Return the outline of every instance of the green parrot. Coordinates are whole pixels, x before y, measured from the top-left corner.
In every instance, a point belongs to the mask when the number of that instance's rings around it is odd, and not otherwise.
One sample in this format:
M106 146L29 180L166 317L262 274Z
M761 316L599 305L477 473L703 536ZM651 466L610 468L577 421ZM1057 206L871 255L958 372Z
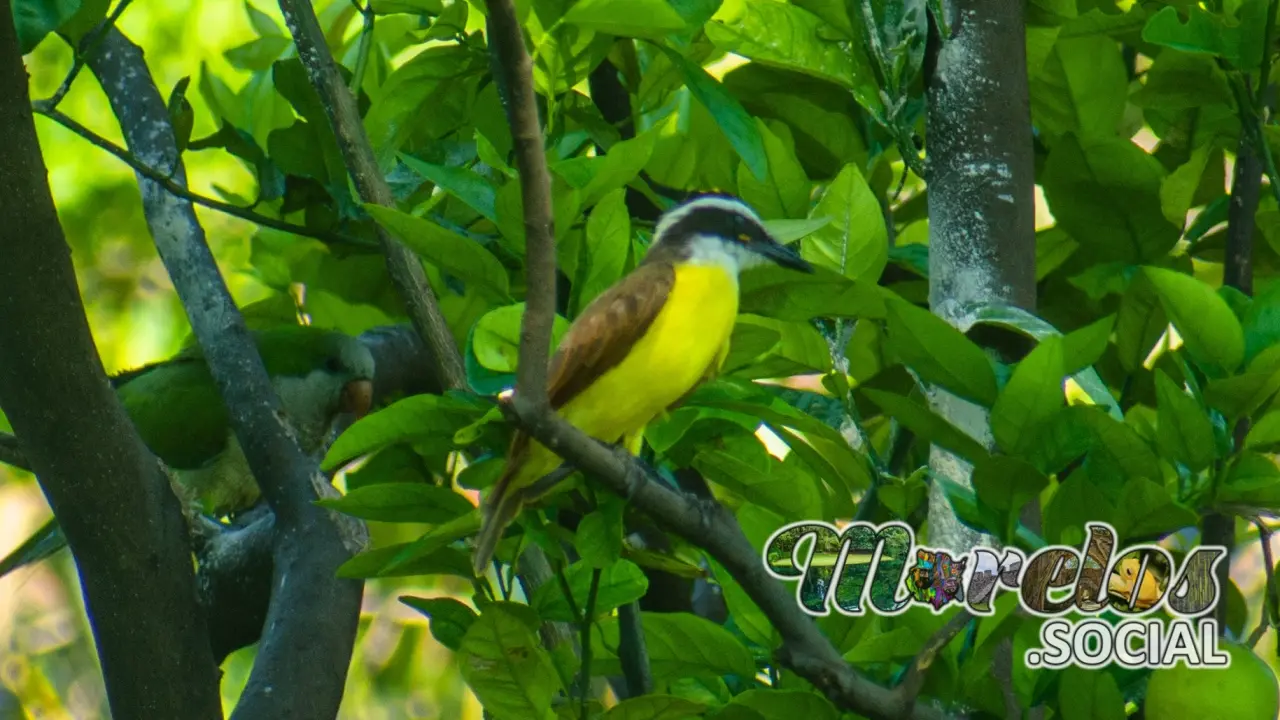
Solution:
M198 345L192 344L170 359L112 376L111 382L146 446L164 462L189 519L200 512L220 517L250 508L257 502L260 490L231 427L227 411ZM372 404L373 355L358 339L333 330L297 325L255 331L253 339L304 453L319 456L342 414L363 417ZM0 562L0 577L53 554L67 544L54 518Z

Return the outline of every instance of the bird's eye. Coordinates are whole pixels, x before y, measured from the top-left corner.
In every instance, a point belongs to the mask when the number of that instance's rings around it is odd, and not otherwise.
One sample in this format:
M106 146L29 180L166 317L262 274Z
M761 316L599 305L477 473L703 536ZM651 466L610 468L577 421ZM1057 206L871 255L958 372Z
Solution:
M342 365L340 359L337 357L329 357L325 364L326 370L332 373L338 373L342 371Z

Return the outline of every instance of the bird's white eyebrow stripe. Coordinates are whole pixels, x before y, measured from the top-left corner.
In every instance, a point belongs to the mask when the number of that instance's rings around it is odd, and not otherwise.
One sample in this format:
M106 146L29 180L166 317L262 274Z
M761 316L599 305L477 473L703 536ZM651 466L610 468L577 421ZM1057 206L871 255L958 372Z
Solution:
M660 220L655 228L654 237L660 237L673 226L695 211L707 209L719 209L727 212L738 213L750 218L758 224L763 225L762 221L755 211L743 201L728 197L720 196L704 196L692 200L669 211Z

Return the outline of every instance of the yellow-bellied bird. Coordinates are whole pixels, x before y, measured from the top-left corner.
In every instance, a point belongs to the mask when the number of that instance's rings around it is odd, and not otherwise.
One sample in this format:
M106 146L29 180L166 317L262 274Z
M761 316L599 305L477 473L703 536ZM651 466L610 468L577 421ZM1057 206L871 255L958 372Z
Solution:
M792 249L774 240L751 207L733 196L702 195L667 211L656 226L652 247L638 267L592 301L570 327L550 362L548 386L550 406L564 419L593 438L608 443L623 442L632 453L637 453L645 426L718 372L728 353L730 337L738 315L740 270L770 262L811 274L813 268ZM489 563L500 537L532 498L530 487L563 463L558 456L522 432L515 433L505 470L483 503L483 524L475 542L474 569L479 576Z

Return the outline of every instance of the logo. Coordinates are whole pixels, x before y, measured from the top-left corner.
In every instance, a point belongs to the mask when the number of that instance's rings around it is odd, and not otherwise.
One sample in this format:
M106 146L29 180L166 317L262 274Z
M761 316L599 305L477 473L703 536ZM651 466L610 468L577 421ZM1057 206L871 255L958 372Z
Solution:
M1218 623L1208 615L1222 594L1214 570L1229 552L1221 546L1196 546L1177 567L1170 552L1155 544L1116 549L1117 532L1108 523L1087 523L1087 536L1082 548L1057 545L1040 548L1028 558L1019 549L978 547L956 558L945 550L916 546L912 528L898 521L879 526L857 521L841 530L826 522L802 521L782 527L769 538L762 556L767 571L778 580L797 581L797 601L810 616L827 616L833 607L844 615L860 616L869 611L886 616L899 615L913 605L940 614L954 604L966 607L976 617L995 615L994 600L999 592L1016 592L1023 612L1044 620L1040 628L1040 646L1025 651L1027 667L1057 669L1072 665L1095 670L1114 663L1128 668L1172 667L1180 662L1190 667L1229 667L1230 657L1218 648ZM1152 617L1163 609L1170 618Z

